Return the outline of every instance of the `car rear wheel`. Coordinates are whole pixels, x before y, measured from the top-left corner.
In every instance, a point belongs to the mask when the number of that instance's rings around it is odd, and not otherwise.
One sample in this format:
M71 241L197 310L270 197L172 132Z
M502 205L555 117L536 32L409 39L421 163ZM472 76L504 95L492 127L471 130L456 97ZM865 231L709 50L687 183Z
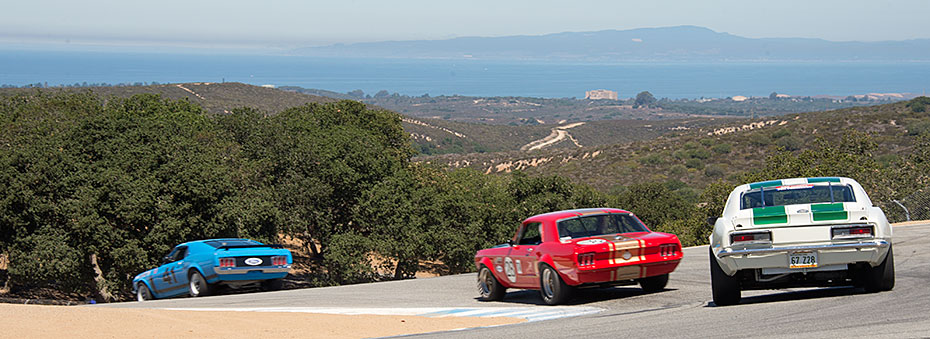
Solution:
M479 294L479 299L483 301L498 301L502 300L506 293L506 288L502 286L493 274L493 273L487 266L482 265L480 270L479 270L477 282L477 287Z
M154 298L148 286L144 283L141 282L137 284L136 291L137 301L142 302L142 301L153 300Z
M283 279L268 279L270 280L266 280L262 281L261 286L262 290L267 291L275 291L279 290L283 288Z
M739 281L734 277L729 276L725 274L716 259L711 248L709 256L710 266L711 272L712 292L714 303L718 306L725 306L739 304L741 297L741 291Z
M199 272L193 269L189 275L189 295L192 297L198 297L210 295L211 287Z
M883 291L889 291L893 289L895 282L894 262L893 255L893 250L890 246L885 259L879 266L874 267L870 267L866 269L865 281L864 285L866 292L873 293Z
M561 304L568 300L571 294L571 287L569 286L562 280L557 271L548 265L544 264L543 263L540 280L540 290L543 301L549 305L556 305Z
M641 287L645 292L650 293L658 292L664 290L669 280L669 274L663 274L661 275L639 279L639 283Z

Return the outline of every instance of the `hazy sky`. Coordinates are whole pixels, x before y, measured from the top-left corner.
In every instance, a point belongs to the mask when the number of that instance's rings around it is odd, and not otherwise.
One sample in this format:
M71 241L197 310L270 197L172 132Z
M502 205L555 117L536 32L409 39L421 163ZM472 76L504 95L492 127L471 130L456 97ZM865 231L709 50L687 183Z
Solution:
M460 1L423 0L378 1L371 0L306 1L288 0L169 0L149 1L113 0L30 0L5 2L0 11L0 44L58 43L87 44L153 44L211 46L291 47L387 40L440 39L464 36L536 35L568 31L584 31L684 25L695 25L747 37L806 37L840 41L851 40L867 41L930 38L930 0L822 0L782 1L722 0L650 0L628 1L596 0L557 1L541 0L482 0Z

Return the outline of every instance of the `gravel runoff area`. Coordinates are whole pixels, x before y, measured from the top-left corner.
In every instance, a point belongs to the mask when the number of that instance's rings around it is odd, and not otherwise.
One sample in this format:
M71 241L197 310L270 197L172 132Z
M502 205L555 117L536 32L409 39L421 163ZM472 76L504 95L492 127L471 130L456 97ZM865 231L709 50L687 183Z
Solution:
M0 338L62 337L71 338L151 337L178 338L185 337L208 338L251 338L264 337L287 338L359 338L392 336L519 323L524 319L497 317L436 317L381 315L348 315L282 312L241 312L223 311L209 312L154 309L138 309L0 304Z

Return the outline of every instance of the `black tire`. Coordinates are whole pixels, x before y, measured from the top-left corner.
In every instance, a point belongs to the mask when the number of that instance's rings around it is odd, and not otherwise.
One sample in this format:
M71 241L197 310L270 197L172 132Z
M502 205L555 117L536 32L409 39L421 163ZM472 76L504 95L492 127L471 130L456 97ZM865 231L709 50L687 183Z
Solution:
M875 267L867 267L865 271L864 287L866 292L870 293L874 293L882 291L889 291L893 289L895 281L893 250L890 246L886 257L880 265Z
M199 297L211 295L210 294L212 287L203 277L197 270L192 270L189 274L188 280L189 294L192 297Z
M544 302L549 305L557 305L566 302L570 297L572 293L572 288L563 281L556 270L546 264L542 264L541 267L542 267L540 277L540 293Z
M484 265L482 265L477 278L477 287L479 294L479 300L484 301L499 301L503 299L506 293L506 289L496 278L491 270Z
M274 291L281 290L283 287L283 279L268 279L270 280L265 280L261 282L261 287L263 291Z
M666 273L661 275L639 279L639 283L641 287L645 292L649 293L653 293L663 291L667 285L669 278L669 274Z
M714 303L718 306L726 306L738 304L741 298L741 290L739 282L736 278L725 274L719 265L711 248L709 255L712 285L712 292Z
M148 286L142 282L137 283L136 291L137 301L141 302L143 301L154 300L154 296Z
M481 269L478 272L478 300L485 301L500 301L504 299L504 295L507 294L507 288L498 281L491 269L484 265L481 265Z

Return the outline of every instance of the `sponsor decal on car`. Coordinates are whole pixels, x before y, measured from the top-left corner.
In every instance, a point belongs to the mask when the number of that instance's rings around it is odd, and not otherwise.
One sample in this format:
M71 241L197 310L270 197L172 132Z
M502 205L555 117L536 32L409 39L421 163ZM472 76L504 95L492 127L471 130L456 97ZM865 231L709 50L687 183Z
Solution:
M599 239L593 239L583 240L576 243L579 245L591 245L602 244L607 242L607 240L597 238Z

